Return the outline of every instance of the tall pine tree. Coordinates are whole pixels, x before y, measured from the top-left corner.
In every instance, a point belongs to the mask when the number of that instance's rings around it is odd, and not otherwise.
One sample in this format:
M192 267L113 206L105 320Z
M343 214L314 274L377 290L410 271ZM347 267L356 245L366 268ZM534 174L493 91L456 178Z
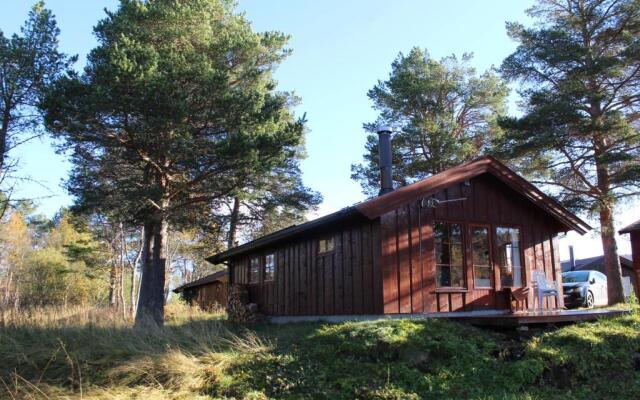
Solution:
M0 218L8 207L11 189L7 184L10 173L16 169L15 161L8 160L11 150L41 135L41 118L38 107L49 85L65 71L75 59L67 57L58 50L59 31L53 14L44 7L44 2L39 1L31 9L27 18L19 33L8 37L0 30L0 184L4 184L0 188L9 194L0 198Z
M232 2L225 0L122 0L118 9L108 14L94 29L100 44L90 54L84 74L61 80L50 94L46 106L48 128L73 150L74 171L68 188L86 207L106 207L144 226L143 270L136 322L140 323L149 318L162 325L167 248L166 241L169 224L190 225L211 212L212 204L237 190L246 175L268 173L273 166L294 155L303 140L304 123L293 118L290 107L294 100L290 94L276 91L272 71L289 53L284 47L288 37L278 32L255 33L243 16L236 13Z
M558 197L564 204L576 210L597 215L599 219L610 305L623 300L621 271L616 242L614 220L616 203L640 195L640 0L540 0L527 13L538 22L530 29L516 23L507 23L508 34L519 43L516 51L504 60L501 69L504 77L524 83L521 92L525 104L523 117L505 119L500 122L506 133L498 148L499 154L538 183L556 188Z
M381 124L392 126L396 132L393 139L392 154L394 168L393 175L394 182L401 187L478 156L484 152L495 135L499 135L497 116L504 111L508 88L493 69L479 75L469 64L472 55L466 54L460 59L452 55L438 60L431 58L426 50L414 48L406 55L401 53L393 63L389 78L385 81L380 81L367 94L380 114L377 122L363 125L368 133L363 165L352 165L352 179L360 182L366 194L376 195L379 189L378 144L376 129Z

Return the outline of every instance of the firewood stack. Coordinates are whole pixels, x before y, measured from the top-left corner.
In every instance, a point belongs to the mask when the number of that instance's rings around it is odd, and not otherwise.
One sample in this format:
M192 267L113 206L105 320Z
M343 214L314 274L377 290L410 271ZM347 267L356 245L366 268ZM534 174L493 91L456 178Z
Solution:
M258 311L257 303L249 303L249 294L245 285L238 284L234 284L229 287L227 306L227 315L229 321L239 323L254 323L262 320L263 316Z

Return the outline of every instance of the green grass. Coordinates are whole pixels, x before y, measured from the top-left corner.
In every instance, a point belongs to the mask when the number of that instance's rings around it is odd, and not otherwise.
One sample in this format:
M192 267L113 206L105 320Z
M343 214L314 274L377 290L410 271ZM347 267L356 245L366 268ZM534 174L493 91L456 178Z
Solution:
M207 314L172 308L167 326L161 330L133 330L127 323L105 313L68 313L64 316L32 318L9 324L0 331L0 398L31 399L67 398L72 399L191 399L196 398L277 399L448 399L639 399L640 392L640 316L638 312L608 320L569 326L533 337L527 341L516 341L505 335L446 321L393 320L331 324L260 325L249 328L230 324L219 314Z

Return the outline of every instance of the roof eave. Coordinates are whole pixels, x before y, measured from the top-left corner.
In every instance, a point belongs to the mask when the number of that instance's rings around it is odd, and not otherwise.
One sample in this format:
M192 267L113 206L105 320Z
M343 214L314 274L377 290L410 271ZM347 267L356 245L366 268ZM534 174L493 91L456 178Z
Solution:
M312 230L319 229L326 224L346 220L357 216L362 215L356 207L350 206L333 213L304 223L299 225L295 225L281 230L268 235L206 258L204 259L213 264L223 263L233 257L238 256L247 252L274 244L293 236L307 232Z
M555 218L567 230L574 230L581 234L587 233L592 227L569 211L556 201L541 191L536 187L503 164L492 156L484 156L430 177L416 183L399 188L394 191L355 206L365 215L371 219L378 217L388 211L407 203L408 199L417 196L425 197L434 194L443 188L459 182L465 181L486 173L491 174ZM414 196L410 193L418 191Z

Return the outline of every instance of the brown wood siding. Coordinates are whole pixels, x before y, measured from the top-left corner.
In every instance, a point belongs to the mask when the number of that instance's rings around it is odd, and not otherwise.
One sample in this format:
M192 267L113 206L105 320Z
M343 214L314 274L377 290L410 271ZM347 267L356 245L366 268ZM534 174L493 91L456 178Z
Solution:
M631 239L632 256L633 270L635 275L633 280L635 284L636 296L640 299L640 231L633 231L630 233Z
M196 292L191 301L198 305L202 310L212 310L220 307L225 308L227 301L228 285L226 281L219 281L198 286L192 289Z
M258 304L259 308L263 313L271 315L318 315L347 314L379 314L383 312L381 256L379 221L356 222L319 235L305 237L270 248L244 255L230 261L230 268L234 282L248 285L250 300ZM272 253L276 255L276 269L274 281L255 284L248 284L249 259L255 256L262 256ZM324 254L317 254L317 239L333 237L335 246L334 251Z
M500 287L496 243L491 243L495 275L494 290L474 288L472 255L469 248L470 238L469 225L474 224L486 226L491 230L494 242L496 226L516 227L520 230L522 272L523 285L530 285L531 271L536 268L542 269L550 280L560 281L560 267L556 236L559 229L557 223L532 203L496 178L486 174L441 190L434 195L438 200L450 200L465 197L465 201L443 203L434 209L420 207L420 198L384 214L380 218L382 278L384 313L452 312L480 308L506 308L508 305ZM466 244L464 255L466 286L464 290L437 289L432 225L435 221L458 223L463 225L463 240ZM555 301L547 298L545 307L555 307ZM529 308L533 306L532 296L528 302Z

